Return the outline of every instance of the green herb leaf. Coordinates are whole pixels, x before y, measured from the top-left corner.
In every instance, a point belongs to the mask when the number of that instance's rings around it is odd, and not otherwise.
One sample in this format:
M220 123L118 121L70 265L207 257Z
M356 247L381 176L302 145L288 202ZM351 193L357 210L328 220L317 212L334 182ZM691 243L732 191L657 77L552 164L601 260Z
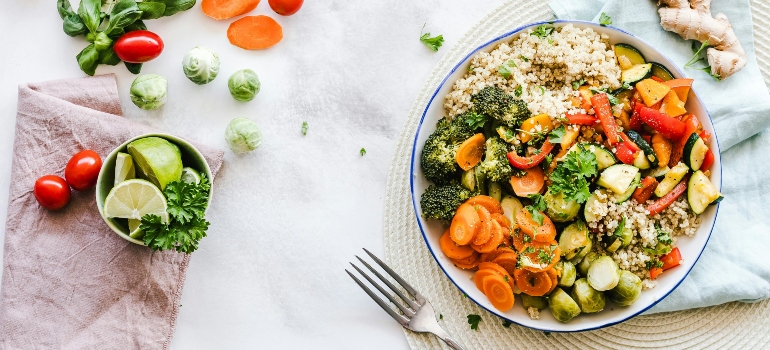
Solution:
M366 155L366 151L365 148L361 148L359 152L361 156L362 156Z
M469 112L471 113L466 114L465 120L468 126L473 129L483 128L488 119L488 118L485 114L481 114L473 112Z
M196 0L144 0L151 2L163 3L166 7L163 16L171 16L179 12L185 11L191 8L196 4Z
M663 244L668 245L672 244L673 243L673 239L671 237L670 233L663 231L661 227L657 224L655 225L657 237L657 241Z
M525 62L528 62L529 60L526 56L522 55L520 55L520 59Z
M508 67L504 64L498 67L497 71L502 77L506 79L510 78L511 74L512 74Z
M468 72L471 73L472 73L475 68L476 67L470 66L468 68Z
M622 237L623 233L623 232L625 229L626 220L626 216L624 214L619 224L616 228L613 235L616 237Z
M541 93L541 95L544 95L546 91L546 88L543 86L539 86Z
M204 176L198 184L181 181L175 181L168 183L164 191L167 201L168 206L167 211L175 221L185 224L191 221L197 217L204 217L208 199L210 186L207 179Z
M709 47L709 42L710 41L706 40L700 46L697 50L694 50L694 54L691 58L683 67L688 68L694 64L702 60L701 53Z
M79 6L78 10L78 14L81 20L85 25L91 33L96 33L101 22L101 0L81 0Z
M63 31L69 36L73 37L85 34L89 31L78 15L71 9L71 5L69 0L57 0L57 7L59 14L63 21Z
M507 320L504 320L502 324L502 326L506 328L510 328L510 327L512 323Z
M305 121L303 121L301 128L301 132L303 135L303 136L307 134L308 127L308 123Z
M516 97L520 97L521 96L523 92L522 87L520 84L514 91L514 93Z
M540 37L538 38L545 38L553 32L554 28L546 25L547 24L543 24L539 26L529 35Z
M103 31L110 35L124 30L123 28L131 24L140 19L142 12L137 5L136 1L132 0L121 0L115 4L111 11L107 28Z
M578 81L573 81L572 84L573 90L577 90L586 82L585 79L581 79Z
M114 66L121 62L121 60L114 51L112 47L111 47L99 52L99 58L98 63L107 65Z
M567 153L563 161L559 163L549 177L552 182L549 189L555 193L563 193L566 201L576 201L579 203L584 203L590 195L589 186L589 179L598 174L598 167L595 155L580 144L577 151Z
M442 35L439 35L435 37L431 37L429 31L423 34L421 29L421 34L420 41L433 51L436 52L443 45L444 39ZM424 23L423 30L425 26Z
M478 325L480 321L482 321L481 317L478 315L473 314L469 314L467 317L468 323L470 324L470 328L473 330L478 330Z
M610 25L612 24L611 17L604 12L602 12L599 19L599 24L602 26Z
M125 65L127 69L130 72L134 74L139 74L141 70L142 66L142 63L134 63L124 62Z
M554 144L561 143L566 133L566 129L564 125L562 124L556 128L552 131L550 132L549 137L549 142L554 143Z
M539 224L537 225L542 225L544 218L542 212L546 210L547 206L544 199L542 195L538 194L531 194L527 197L533 201L532 205L525 206L525 209L530 212L533 220Z
M95 48L95 44L90 44L79 53L76 57L78 64L83 72L91 76L95 75L95 71L99 63L99 54Z
M143 21L140 19L129 25L123 28L126 33L131 31L138 30L147 30L147 28Z
M141 18L146 20L155 19L163 17L164 13L166 9L166 4L158 2L153 2L143 1L137 3L138 8L142 11Z
M100 32L96 35L93 45L94 43L95 50L100 52L105 50L111 48L113 41L109 38L105 32Z

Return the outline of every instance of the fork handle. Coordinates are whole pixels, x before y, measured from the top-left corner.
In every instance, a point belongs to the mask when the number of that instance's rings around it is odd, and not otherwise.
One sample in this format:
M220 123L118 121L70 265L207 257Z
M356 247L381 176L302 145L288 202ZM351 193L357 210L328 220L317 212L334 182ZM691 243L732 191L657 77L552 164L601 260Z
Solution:
M460 344L460 343L455 340L449 336L449 335L443 328L439 326L437 329L430 331L436 336L447 344L451 349L456 350L464 350L464 349Z

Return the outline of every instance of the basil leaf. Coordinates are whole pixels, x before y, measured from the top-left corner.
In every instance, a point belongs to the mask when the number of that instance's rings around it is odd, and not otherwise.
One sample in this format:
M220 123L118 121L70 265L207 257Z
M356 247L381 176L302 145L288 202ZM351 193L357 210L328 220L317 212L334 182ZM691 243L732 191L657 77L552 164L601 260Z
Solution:
M82 21L91 33L96 33L101 22L101 0L81 0L79 5L78 14Z
M135 0L120 0L112 9L109 22L105 31L108 35L113 33L111 32L123 30L123 28L135 22L141 17L142 13L139 9Z
M105 50L100 52L99 53L99 64L104 64L112 66L114 66L121 62L121 60L114 51L112 47L110 47Z
M147 28L143 21L140 19L129 25L124 28L125 32L128 32L136 30L147 30Z
M142 67L142 63L134 63L124 62L124 63L126 67L131 73L135 74L139 74L140 72Z
M94 43L95 49L100 52L105 50L111 47L113 40L109 38L105 32L99 32L96 36Z
M166 5L162 3L156 2L140 2L136 4L142 12L141 19L156 19L162 17L166 9Z
M90 44L79 53L76 57L78 64L83 72L91 76L93 76L98 65L99 54L95 48L95 44Z
M73 37L77 36L82 35L88 32L88 29L77 14L71 8L69 0L57 0L57 9L61 18L63 19L63 31L69 36Z
M166 7L163 16L171 16L179 12L185 11L191 8L196 4L196 0L148 0L144 2L164 3Z

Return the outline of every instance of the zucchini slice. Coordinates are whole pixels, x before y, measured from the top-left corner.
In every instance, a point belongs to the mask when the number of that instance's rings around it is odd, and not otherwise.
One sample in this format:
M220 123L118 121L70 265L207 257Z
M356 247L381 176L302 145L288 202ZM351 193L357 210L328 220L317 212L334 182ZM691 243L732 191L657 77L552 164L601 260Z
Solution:
M597 143L577 143L569 149L567 153L577 151L579 146L577 145L582 145L583 148L595 154L597 161L598 166L598 170L601 171L617 163L617 160L612 152L611 152L603 146Z
M652 64L637 64L628 69L621 72L621 79L623 83L633 84L640 81L652 76Z
M670 169L663 180L659 183L654 192L657 197L662 197L669 193L684 177L689 171L688 166L680 162L675 167Z
M597 194L596 196L596 192L593 192L586 202L585 204L584 211L584 215L586 222L595 222L599 220L600 218L588 209L591 207L599 200Z
M688 183L688 203L695 214L700 214L705 211L707 207L711 204L719 202L723 197L720 193L702 171L698 170L691 177Z
M665 166L652 169L647 172L646 176L650 176L655 178L659 178L665 176L670 170L670 169L667 165Z
M622 55L633 65L643 64L647 63L644 57L640 51L631 45L621 43L614 45L613 49L619 60Z
M673 75L666 67L659 63L655 62L650 62L652 65L652 76L658 77L659 78L664 81L668 81L674 79Z
M627 201L632 196L634 192L637 188L640 183L641 179L641 173L637 173L632 182L627 189L623 194L617 195L614 198L614 202L618 204Z
M634 160L633 165L642 170L645 170L651 168L651 164L645 155L643 151L639 151L634 157Z
M633 142L637 144L644 153L648 160L653 164L657 164L658 160L657 156L652 147L642 137L639 133L633 130L628 130L627 135Z
M705 143L697 133L691 134L686 143L684 148L683 157L685 164L695 171L699 170L702 164L709 149L705 144Z
M633 181L636 176L639 172L639 168L631 165L623 164L617 164L609 167L602 172L597 183L600 186L607 188L620 195L624 194Z

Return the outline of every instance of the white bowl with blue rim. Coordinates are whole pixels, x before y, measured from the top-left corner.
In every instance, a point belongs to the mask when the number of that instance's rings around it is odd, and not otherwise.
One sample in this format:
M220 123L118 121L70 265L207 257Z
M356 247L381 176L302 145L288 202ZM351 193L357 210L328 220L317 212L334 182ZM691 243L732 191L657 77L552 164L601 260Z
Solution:
M430 184L425 178L420 165L420 157L425 140L435 129L436 122L446 114L443 106L444 98L451 90L453 83L467 72L471 58L479 52L492 50L500 43L509 42L519 33L543 24L550 24L559 27L569 24L579 28L591 28L597 32L608 35L611 44L622 43L629 44L637 48L647 60L662 64L677 78L685 77L681 70L669 59L645 41L613 26L602 26L592 22L568 20L557 20L552 22L539 22L526 25L495 38L475 49L460 61L436 88L422 116L413 144L411 171L411 189L416 218L424 239L433 257L450 280L474 302L491 313L518 325L549 332L571 332L591 330L610 326L625 321L646 311L666 297L682 282L698 260L709 239L716 220L719 205L713 205L700 215L701 223L694 237L679 236L677 243L683 258L682 265L668 270L657 278L657 287L643 291L638 301L627 307L617 306L608 300L604 310L594 314L581 314L565 324L555 320L548 309L542 310L538 320L532 320L521 305L521 299L517 295L514 307L505 313L493 307L486 296L478 290L471 277L473 272L461 269L453 265L452 261L442 253L438 240L446 229L446 224L435 220L425 220L421 216L420 196ZM705 107L695 92L691 90L686 105L688 112L697 116L705 129L713 135L707 144L716 154L710 177L713 183L721 190L721 160L717 138L712 121Z

